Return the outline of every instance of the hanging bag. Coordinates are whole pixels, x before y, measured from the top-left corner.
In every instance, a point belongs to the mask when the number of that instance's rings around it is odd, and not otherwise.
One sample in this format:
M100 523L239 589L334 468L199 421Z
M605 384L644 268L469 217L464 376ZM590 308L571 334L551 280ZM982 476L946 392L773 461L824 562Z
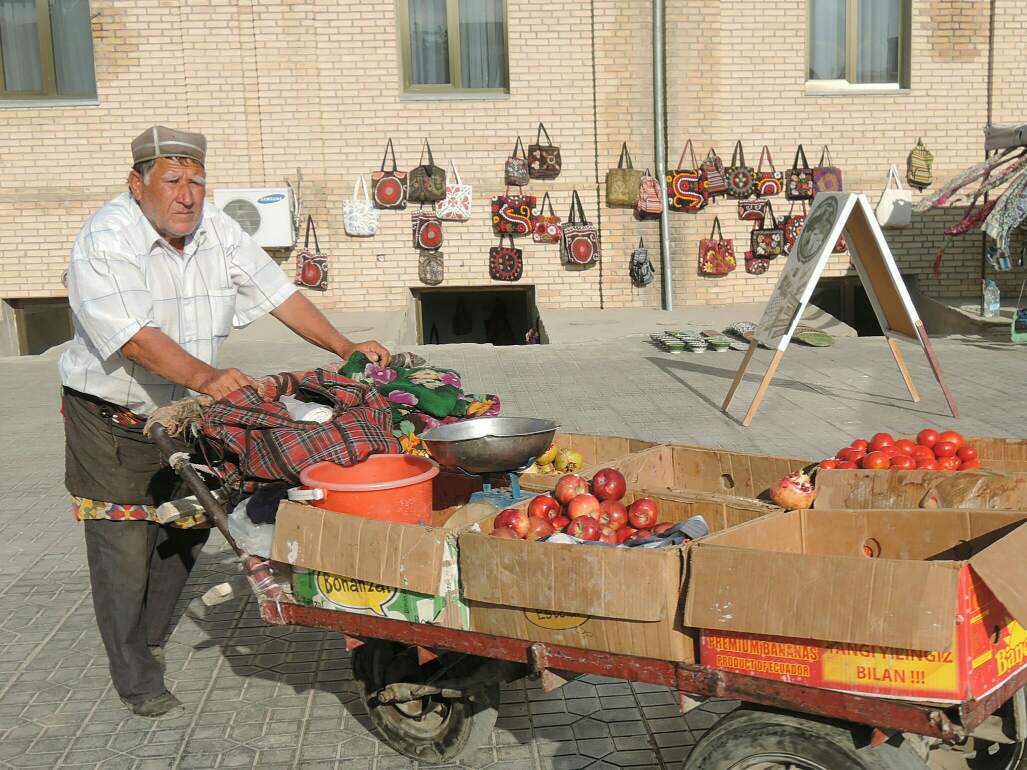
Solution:
M597 228L586 220L578 192L574 190L572 194L572 201L569 215L563 227L563 232L561 244L561 256L565 263L575 265L588 265L598 261L601 257L599 234Z
M805 201L801 201L801 207L802 213L798 215L793 215L794 201L790 206L788 215L780 223L785 234L786 245L789 252L799 237L805 222L807 214L807 209Z
M528 184L530 178L528 163L520 136L515 140L515 145L511 155L506 161L504 168L505 184L508 186L523 186Z
M530 178L548 180L557 178L561 172L562 166L561 152L558 146L553 145L547 131L540 121L537 131L536 143L529 145L527 154L528 164L528 171ZM542 134L545 134L547 144L542 144L541 139Z
M646 287L653 283L655 277L654 268L642 238L640 237L638 247L632 252L629 270L630 277L635 286L642 288Z
M885 186L875 209L875 213L879 223L883 227L907 227L911 225L912 205L912 191L903 188L901 183L896 165L892 164L889 169Z
M469 220L472 202L472 185L464 184L454 163L451 159L452 177L447 177L448 181L445 186L446 193L444 198L435 204L436 213L443 221L456 221L460 222Z
M770 203L768 200L760 198L754 198L756 199L738 200L738 219L746 221L753 221L757 223L756 226L762 227Z
M441 221L432 208L426 209L422 207L411 213L413 244L414 248L426 251L434 251L440 249L443 243L443 230Z
M701 165L706 182L706 191L708 198L715 198L718 194L726 193L728 189L728 182L722 160L711 147L706 158Z
M391 138L387 142L385 153L379 170L372 172L372 197L375 207L381 209L404 209L406 205L406 196L407 192L406 181L406 172L398 171L393 144ZM386 171L385 164L390 152L392 156L392 166L391 170Z
M500 236L499 245L490 247L489 256L489 275L494 280L510 282L519 280L522 276L523 270L523 253L521 249L515 247L512 237L505 236L509 241L509 246L503 246L504 236Z
M446 193L446 173L444 169L435 165L430 144L425 138L419 161L419 165L409 173L407 186L408 190L407 199L412 202L434 203L443 199ZM428 165L423 164L425 150L427 149Z
M535 196L525 195L510 195L508 187L506 194L492 198L492 212L493 230L496 235L524 236L532 231L533 208L536 202Z
M659 180L650 174L650 170L646 169L639 182L636 210L641 215L657 215L663 212L663 205Z
M362 175L358 175L357 180L354 185L352 198L344 202L343 209L344 229L348 235L356 237L370 237L375 235L379 224L380 214L370 200L366 183Z
M666 177L669 209L677 211L697 212L706 207L708 201L706 176L696 159L692 143L689 138L684 146L676 169L668 172ZM685 169L684 164L686 152L690 154L692 166Z
M776 171L771 152L768 146L764 145L761 152L760 159L755 173L756 195L763 197L776 196L782 192L784 183L784 174ZM763 165L765 158L769 165L769 171L763 171Z
M737 266L732 239L723 239L719 217L715 217L711 231L710 238L699 240L698 270L700 275L709 276L723 276L735 270Z
M755 189L754 169L745 164L744 151L740 140L737 140L733 153L731 165L727 172L728 196L740 199L751 197Z
M832 164L828 146L824 145L819 163L813 170L814 194L822 192L839 192L843 190L842 173L840 168ZM824 163L826 157L827 164Z
M538 208L538 213L532 216L532 240L537 243L560 243L562 234L561 218L554 213L549 193L546 191ZM548 204L548 213L545 212Z
M444 268L443 253L440 251L421 251L419 255L418 272L419 280L423 283L430 286L435 286L441 284L444 279Z
M308 216L303 247L296 252L297 266L295 284L302 287L323 291L327 291L328 281L328 275L327 256L321 253L312 216ZM311 234L313 234L314 242L314 248L312 252L309 247Z
M625 142L622 146L617 167L609 170L606 176L606 201L608 205L630 206L634 207L638 200L639 186L642 176L642 171L634 169L630 155Z
M907 182L913 187L920 191L930 186L933 180L932 168L933 164L933 153L927 149L919 137L916 145L911 151L907 159Z
M815 191L813 179L813 173L808 164L803 146L799 143L792 166L785 174L785 195L788 200L812 200ZM802 166L798 165L801 158Z
M747 250L744 255L745 270L747 274L758 275L762 275L768 271L770 262L766 259L753 256L751 250Z
M760 258L772 260L786 252L786 238L783 230L779 225L773 213L772 204L767 209L770 217L771 227L754 228L750 234L751 251L754 258Z

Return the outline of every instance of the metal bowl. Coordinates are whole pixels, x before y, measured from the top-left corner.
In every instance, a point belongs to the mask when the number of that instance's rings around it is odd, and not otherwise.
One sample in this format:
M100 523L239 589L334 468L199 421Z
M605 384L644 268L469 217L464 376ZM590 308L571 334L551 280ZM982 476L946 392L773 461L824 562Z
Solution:
M518 470L528 465L549 447L559 426L551 420L515 417L481 417L435 427L420 435L433 458L443 467L460 469L471 474L491 473Z

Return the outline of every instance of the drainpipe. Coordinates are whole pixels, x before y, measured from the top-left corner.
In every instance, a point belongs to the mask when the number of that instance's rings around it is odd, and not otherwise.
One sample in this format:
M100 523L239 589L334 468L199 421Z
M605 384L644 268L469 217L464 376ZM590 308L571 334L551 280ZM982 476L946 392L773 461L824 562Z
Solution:
M662 204L662 212L660 216L660 240L662 295L662 308L668 311L673 309L673 301L668 199L665 181L667 172L665 127L666 123L665 96L665 68L664 45L665 40L664 19L664 0L653 0L653 76L654 98L654 130L656 177L660 182Z

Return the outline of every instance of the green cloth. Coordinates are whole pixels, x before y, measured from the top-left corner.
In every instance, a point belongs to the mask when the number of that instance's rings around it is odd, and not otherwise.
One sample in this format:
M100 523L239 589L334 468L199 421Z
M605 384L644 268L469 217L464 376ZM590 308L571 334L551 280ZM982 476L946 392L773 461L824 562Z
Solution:
M454 371L429 367L409 368L384 368L372 363L362 352L355 352L345 363L340 373L357 381L370 383L393 404L414 407L418 410L438 419L450 416L463 417L466 410L466 405L459 409L463 393L459 385L459 375Z

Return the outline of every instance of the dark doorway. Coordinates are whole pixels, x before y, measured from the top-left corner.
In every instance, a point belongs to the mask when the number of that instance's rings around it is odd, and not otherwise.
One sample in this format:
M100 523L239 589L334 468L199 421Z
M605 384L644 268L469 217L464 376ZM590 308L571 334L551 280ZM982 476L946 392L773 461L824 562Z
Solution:
M14 310L19 340L19 354L24 355L37 355L72 338L73 332L70 307L67 300L62 298L45 298L41 299L9 300Z
M496 345L522 345L537 337L538 320L533 287L492 288L480 289L463 287L451 289L414 289L418 321L418 340L419 344L486 343Z
M810 303L832 315L855 329L859 336L882 336L882 331L869 298L858 276L844 276L846 277L821 278L812 294Z

